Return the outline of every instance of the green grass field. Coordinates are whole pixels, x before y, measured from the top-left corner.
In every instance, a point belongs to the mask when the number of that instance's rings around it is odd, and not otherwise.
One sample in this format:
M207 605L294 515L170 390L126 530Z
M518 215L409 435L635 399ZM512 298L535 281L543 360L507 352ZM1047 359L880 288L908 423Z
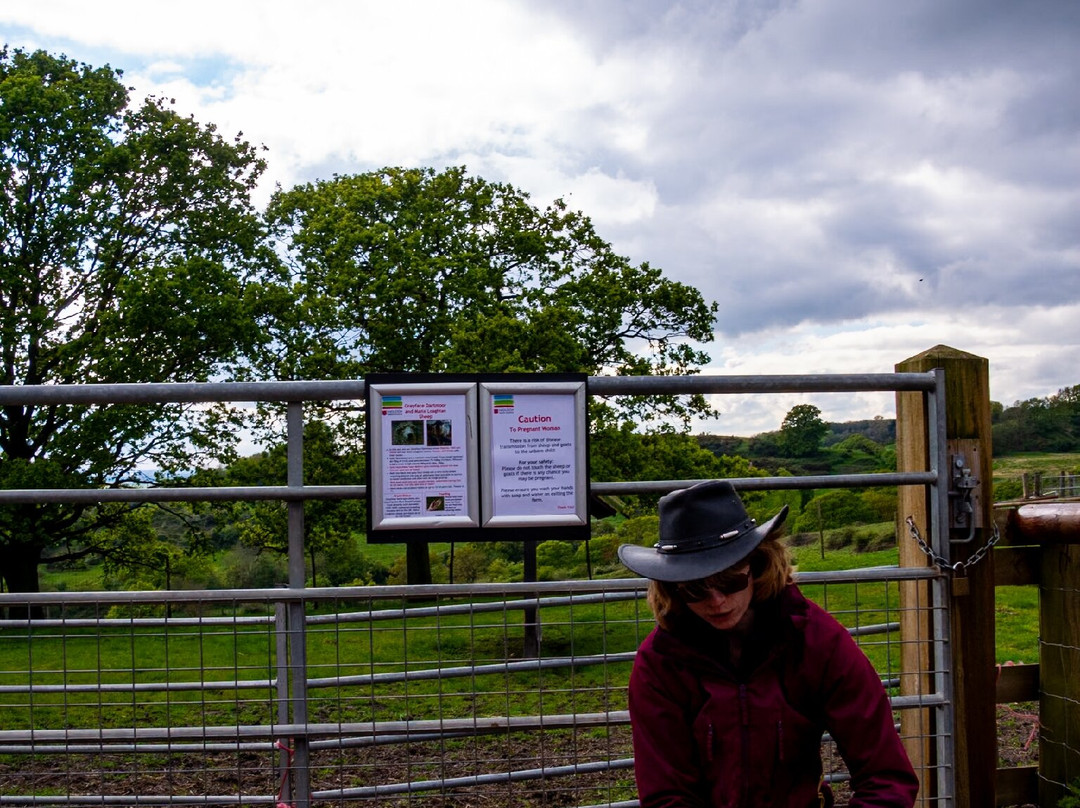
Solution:
M1074 474L1080 473L1080 455L1073 453L1020 453L993 459L993 470L995 479L1010 477L1019 477L1026 473L1040 472L1047 475L1054 475L1062 472Z
M120 624L97 632L89 629L32 632L9 629L0 631L0 685L26 684L31 670L36 684L114 682L193 681L203 676L210 681L267 680L276 675L272 626L144 628ZM489 614L387 621L310 627L307 654L312 676L357 675L409 669L493 664L514 658L524 642L520 611ZM535 687L535 672L489 682L468 677L438 682L426 681L381 688L376 699L371 684L313 694L320 720L388 720L399 714L437 718L439 711L504 712L508 693L517 693L513 706L530 715L542 698L546 709L581 710L586 702L605 700L603 682L614 673L611 666L574 669L571 686L554 676L551 690ZM35 697L33 707L8 694L0 706L21 707L8 714L21 725L68 723L85 710L96 711L105 726L176 722L191 709L220 721L270 722L268 689L241 690L121 693L100 700L96 694L55 693ZM550 657L632 651L651 627L651 618L640 601L614 604L547 608L543 612L543 654ZM851 628L899 621L900 598L897 583L806 584L803 591ZM997 590L997 661L1034 662L1038 657L1038 596L1035 587L1002 587ZM897 548L858 553L849 548L827 550L823 560L817 544L792 548L801 572L895 565ZM899 668L899 643L896 635L879 634L861 638L860 643L880 672L894 674Z
M998 663L1015 662L1033 663L1038 661L1039 618L1037 586L1008 586L995 589L995 611L996 658ZM792 549L799 570L810 571L833 570L897 564L898 552L896 548L858 554L849 549L827 550L825 559L821 560L818 545L809 545ZM895 611L898 606L898 595L892 586L888 592L883 590L877 591L866 585L859 585L858 590L858 608L861 623L874 622L874 616L883 617L890 612L893 616L889 619L896 620ZM838 612L842 623L852 623L844 616L855 611L855 597L851 587L843 588L830 585L827 597L820 587L803 587L807 596L834 612Z

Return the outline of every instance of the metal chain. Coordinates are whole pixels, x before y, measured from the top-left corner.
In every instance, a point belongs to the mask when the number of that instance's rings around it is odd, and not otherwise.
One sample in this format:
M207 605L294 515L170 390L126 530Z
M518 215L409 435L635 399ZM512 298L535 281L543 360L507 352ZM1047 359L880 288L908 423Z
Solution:
M996 523L993 527L992 533L987 543L980 548L963 562L957 562L950 564L948 560L936 553L921 536L912 516L908 515L906 519L911 536L915 540L922 551L930 558L934 565L955 575L962 576L967 573L967 569L981 561L1000 539L1000 535Z

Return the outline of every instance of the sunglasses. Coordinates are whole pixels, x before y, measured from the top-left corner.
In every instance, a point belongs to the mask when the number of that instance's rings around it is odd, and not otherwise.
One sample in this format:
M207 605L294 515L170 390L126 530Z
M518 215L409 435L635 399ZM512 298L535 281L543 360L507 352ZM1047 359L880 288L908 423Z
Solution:
M750 569L741 572L733 573L726 571L701 579L676 584L676 588L681 598L686 602L690 603L704 600L714 591L726 596L736 594L745 590L750 585Z

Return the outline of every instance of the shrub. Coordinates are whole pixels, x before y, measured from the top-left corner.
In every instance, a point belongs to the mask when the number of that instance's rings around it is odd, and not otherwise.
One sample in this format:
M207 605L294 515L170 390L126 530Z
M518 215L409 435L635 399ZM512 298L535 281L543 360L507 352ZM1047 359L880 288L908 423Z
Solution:
M853 543L855 536L855 532L853 528L848 527L843 529L834 530L826 534L825 541L825 545L827 549L837 550L848 546Z
M554 540L541 542L536 549L538 572L540 567L549 567L555 570L562 570L568 573L576 566L575 559L575 546L571 542ZM551 578L541 580L551 580Z
M1057 803L1057 808L1080 808L1080 779L1076 779L1067 785L1069 793L1061 798Z
M262 552L246 546L237 546L225 554L221 562L222 573L227 586L231 588L272 588L288 581L287 560L279 554L266 551Z
M624 543L620 537L612 532L601 536L595 536L587 542L580 543L575 554L575 562L581 568L586 566L586 552L594 573L600 568L610 568L618 564L617 550L620 544Z
M808 532L801 532L790 535L787 541L788 546L793 547L799 547L809 545L818 542L819 538L816 534Z
M820 529L836 528L859 523L870 523L878 521L877 514L856 492L846 489L825 492L815 497L808 502L792 529L800 531L816 531Z
M867 552L874 538L873 534L868 532L858 531L854 533L854 548L855 552L860 553Z
M659 540L659 517L655 515L646 515L627 519L618 526L616 533L620 543L635 544L646 546L651 546Z
M361 543L353 536L338 545L322 553L319 566L320 574L320 581L324 580L331 586L385 584L389 577L390 571L386 565L370 558L364 554Z
M487 573L488 579L492 582L519 582L524 580L524 565L520 562L511 562L500 557L492 561L488 568Z
M897 514L897 492L895 488L871 488L862 492L861 496L863 503L873 514L873 522L894 522Z
M998 481L993 484L993 495L994 501L1003 501L1019 499L1023 496L1023 487L1022 480L1014 478Z
M590 529L592 538L611 534L615 532L617 520L613 518L608 518L604 519L592 519Z
M849 456L861 453L872 456L876 456L880 454L882 450L882 446L865 435L857 433L849 436L832 447L835 452Z

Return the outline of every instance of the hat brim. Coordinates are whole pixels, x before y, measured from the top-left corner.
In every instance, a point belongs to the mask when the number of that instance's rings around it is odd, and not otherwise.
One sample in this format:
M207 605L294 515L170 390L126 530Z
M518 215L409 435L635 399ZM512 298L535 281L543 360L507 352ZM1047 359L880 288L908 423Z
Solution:
M661 553L654 547L626 544L619 547L618 554L621 562L634 573L649 579L674 583L701 579L733 567L748 556L765 538L782 524L788 512L786 504L780 512L763 524L727 543L712 548L682 553Z

